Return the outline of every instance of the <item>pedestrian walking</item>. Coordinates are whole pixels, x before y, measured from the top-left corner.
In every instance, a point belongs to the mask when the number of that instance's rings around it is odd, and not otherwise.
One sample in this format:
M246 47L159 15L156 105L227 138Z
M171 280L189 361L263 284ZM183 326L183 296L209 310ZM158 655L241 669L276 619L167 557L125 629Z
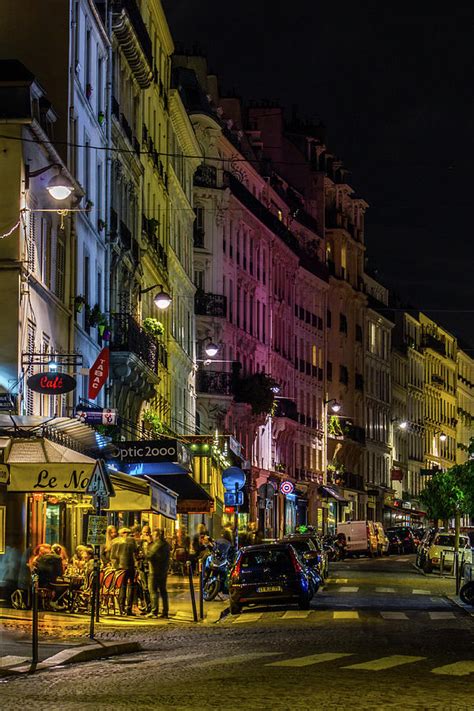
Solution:
M154 541L148 548L147 553L147 557L149 565L149 573L148 577L150 598L151 602L151 611L146 617L155 617L168 618L169 611L167 585L167 579L170 557L170 544L166 541L163 528L155 530L155 537ZM159 598L161 595L163 610L159 616Z
M124 527L119 530L119 536L113 541L110 552L110 556L114 569L123 571L125 572L119 592L119 608L122 615L135 616L133 609L133 602L135 594L135 574L136 576L135 564L136 544L134 539L131 535L131 529Z

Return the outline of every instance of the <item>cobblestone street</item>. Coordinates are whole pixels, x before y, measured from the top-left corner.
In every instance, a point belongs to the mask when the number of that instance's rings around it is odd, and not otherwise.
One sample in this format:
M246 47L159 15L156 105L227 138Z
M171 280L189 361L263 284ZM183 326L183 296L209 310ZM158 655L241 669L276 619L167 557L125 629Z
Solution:
M468 674L474 671L472 648L474 641L474 624L472 616L445 597L453 582L416 573L409 561L352 561L334 566L332 581L316 597L310 612L290 608L252 608L212 626L128 624L101 632L104 637L141 641L143 652L133 655L55 669L32 676L1 681L2 709L16 709L18 697L39 709L135 708L170 709L301 709L329 708L472 709L472 685Z

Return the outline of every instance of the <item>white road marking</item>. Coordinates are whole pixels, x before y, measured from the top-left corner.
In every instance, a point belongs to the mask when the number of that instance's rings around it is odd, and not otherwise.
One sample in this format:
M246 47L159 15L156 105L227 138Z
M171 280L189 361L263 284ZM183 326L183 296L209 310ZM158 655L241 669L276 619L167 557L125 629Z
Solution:
M266 664L265 666L290 667L303 667L334 660L353 655L349 653L318 653L320 654L315 654L297 658L283 660Z
M455 617L454 613L452 612L440 612L442 611L436 612L428 612L430 619L435 620L450 619L454 619Z
M206 667L207 666L220 666L226 664L234 664L245 663L250 660L256 660L265 657L281 655L281 652L257 652L253 653L249 653L229 656L223 658L198 660L196 658L194 662L191 662L192 666Z
M398 557L397 562L408 562L409 559L407 558L399 558Z
M345 586L343 586L339 588L338 592L347 593L353 593L358 592L359 588L360 587Z
M251 622L255 622L261 619L263 615L263 613L247 613L239 615L236 619L233 620L233 624L240 623Z
M470 660L466 661L460 661L432 669L431 672L432 673L439 675L466 676L470 674L474 673L474 661Z
M381 617L388 620L408 620L408 616L403 612L393 612L387 611L389 612L380 612Z
M282 615L281 619L304 619L308 617L311 613L313 611L309 610L288 610Z
M375 590L376 592L383 593L394 593L397 591L393 588L385 587L376 587Z
M333 614L333 619L359 619L359 613L356 611L334 611Z
M0 658L0 668L9 666L18 665L27 662L29 658L11 655L7 655Z
M422 589L413 589L412 592L412 594L425 595L431 595L431 591Z
M426 659L427 657L402 655L393 655L384 657L366 662L342 667L344 669L358 669L372 671L380 671L402 665Z

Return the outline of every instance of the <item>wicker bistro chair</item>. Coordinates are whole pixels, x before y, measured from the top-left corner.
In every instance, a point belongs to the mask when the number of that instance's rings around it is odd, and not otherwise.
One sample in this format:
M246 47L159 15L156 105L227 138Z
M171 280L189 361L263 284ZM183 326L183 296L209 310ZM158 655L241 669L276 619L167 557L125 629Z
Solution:
M113 590L117 572L121 572L110 568L101 571L100 584L100 605L101 609L106 611L107 614L110 614L110 605L114 606L114 596Z
M112 572L114 573L109 595L112 601L113 612L114 616L117 612L117 609L120 614L119 597L121 589L123 585L126 571L124 570L116 570Z

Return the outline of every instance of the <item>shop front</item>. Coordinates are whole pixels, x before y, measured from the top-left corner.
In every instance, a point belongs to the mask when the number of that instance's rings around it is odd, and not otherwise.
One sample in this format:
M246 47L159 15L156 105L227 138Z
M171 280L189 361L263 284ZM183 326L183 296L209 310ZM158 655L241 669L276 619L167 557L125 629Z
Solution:
M8 567L11 571L19 568L26 555L41 543L60 543L71 556L78 545L86 543L89 516L94 513L91 496L87 494L87 487L96 463L94 459L44 438L30 437L26 439L17 437L4 442L2 471L6 472L7 479L0 494L0 505L5 508L4 558L0 560L1 571ZM110 498L110 506L105 510L110 523L123 524L141 523L145 516L173 516L173 503L177 496L170 490L163 491L151 482L136 479L118 471L108 471L115 493Z
M319 493L323 501L326 505L323 508L323 528L324 532L332 535L336 534L337 524L346 520L345 513L345 509L349 502L345 497L343 492L338 485L327 485L319 486Z

